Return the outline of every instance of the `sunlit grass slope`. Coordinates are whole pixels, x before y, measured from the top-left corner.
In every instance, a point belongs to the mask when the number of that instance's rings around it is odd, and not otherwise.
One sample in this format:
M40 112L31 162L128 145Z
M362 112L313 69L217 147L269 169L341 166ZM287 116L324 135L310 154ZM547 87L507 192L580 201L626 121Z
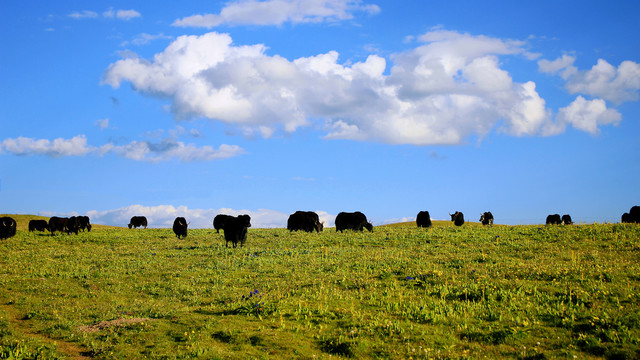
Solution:
M330 228L319 234L291 233L284 229L250 229L246 248L225 248L223 235L207 229L190 230L186 240L177 240L170 229L100 229L75 235L49 235L19 231L15 237L0 242L0 358L73 357L74 352L101 359L146 358L175 359L200 357L210 359L261 358L442 358L598 359L602 358L633 359L640 357L640 226L625 224L565 226L504 226L484 227L472 224L459 227L439 222L431 229L417 229L413 223L376 227L373 233L336 232Z

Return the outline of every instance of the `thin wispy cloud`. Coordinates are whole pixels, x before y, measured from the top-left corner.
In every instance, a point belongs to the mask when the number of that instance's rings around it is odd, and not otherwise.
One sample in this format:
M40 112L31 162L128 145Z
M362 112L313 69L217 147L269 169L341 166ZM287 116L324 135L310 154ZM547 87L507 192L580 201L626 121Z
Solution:
M223 25L246 25L277 26L286 23L307 23L334 22L352 19L355 13L363 12L370 14L378 13L380 9L376 4L366 4L359 0L321 0L317 1L295 0L268 0L264 1L250 0L233 1L226 4L218 14L198 14L175 20L172 26L183 27L200 27L209 29Z
M109 143L99 146L88 145L86 135L79 135L70 139L58 138L53 140L28 138L28 137L9 138L0 142L0 152L18 156L28 156L41 155L55 158L73 156L85 156L89 155L102 156L109 154L114 154L132 160L150 162L154 163L168 161L193 162L204 162L229 158L245 153L244 149L236 145L221 144L216 148L209 145L201 146L176 140L172 138L167 138L156 142L150 141L133 141L124 145ZM104 124L99 121L98 126Z

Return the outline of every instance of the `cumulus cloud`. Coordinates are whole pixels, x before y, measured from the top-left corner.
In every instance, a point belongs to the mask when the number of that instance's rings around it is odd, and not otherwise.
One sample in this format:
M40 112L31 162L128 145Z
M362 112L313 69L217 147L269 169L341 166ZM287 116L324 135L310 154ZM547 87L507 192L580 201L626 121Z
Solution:
M211 209L190 209L186 206L159 205L155 206L131 205L123 208L101 211L95 210L87 212L87 216L91 218L92 223L116 226L127 226L132 216L147 216L149 227L156 228L170 228L173 224L174 219L179 216L184 217L190 223L188 228L213 228L212 223L215 216L219 214L225 214L235 216L245 214L251 215L251 220L252 228L282 228L286 227L286 223L289 215L278 211L268 209L246 210L237 210L229 208ZM326 212L322 214L329 216Z
M79 135L69 139L57 138L52 141L45 139L38 139L23 137L5 139L0 144L0 150L16 155L22 156L31 155L44 155L53 157L74 156L83 156L91 152L96 151L95 147L87 145L87 140L85 135Z
M599 133L599 126L612 124L617 125L621 120L621 115L616 109L608 109L604 100L600 99L588 100L579 95L569 106L560 109L558 113L557 120L558 125L561 126L568 124L577 129L593 134Z
M458 144L471 135L483 137L493 129L515 136L537 135L553 125L551 113L544 100L537 92L535 82L515 82L507 71L501 68L500 56L527 56L522 42L436 29L418 38L422 42L415 48L392 56L393 63L387 75L387 60L377 55L370 55L365 61L344 65L338 62L339 55L336 51L290 60L277 55L267 56L264 44L234 46L230 35L213 32L198 36L181 36L150 60L129 56L110 65L104 74L103 83L118 88L125 80L141 93L169 98L176 118L202 117L235 125L268 138L278 129L291 132L320 120L328 139L372 140L395 144L431 145L436 144Z
M589 70L579 70L574 65L575 57L565 55L553 61L545 60L540 60L538 63L540 71L552 74L559 74L563 79L567 81L566 86L567 90L573 94L584 94L604 99L617 104L628 101L637 101L639 97L640 83L640 64L630 61L623 61L617 68L609 63L605 60L599 59L596 64Z
M210 29L222 25L281 25L286 22L295 23L307 23L332 22L353 19L353 12L363 12L374 14L380 11L378 5L364 4L359 0L267 0L263 1L251 0L242 0L227 3L218 14L198 14L175 20L172 26L185 27L202 27Z
M133 160L155 162L176 160L181 162L210 161L232 157L245 153L244 149L236 145L221 144L217 149L209 145L199 146L192 144L186 144L173 138L162 139L156 142L146 141L133 141L125 145L116 145L108 143L99 147L87 145L87 139L85 135L79 135L69 139L58 138L52 141L45 139L38 139L22 137L5 139L0 144L0 153L6 152L17 156L40 155L54 157L96 155L102 156L111 153ZM100 120L97 125L102 126Z

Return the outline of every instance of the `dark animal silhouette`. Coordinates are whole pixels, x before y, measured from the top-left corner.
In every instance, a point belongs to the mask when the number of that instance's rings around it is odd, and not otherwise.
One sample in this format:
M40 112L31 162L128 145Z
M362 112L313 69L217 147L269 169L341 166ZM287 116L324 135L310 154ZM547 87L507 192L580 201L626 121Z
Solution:
M65 227L65 233L66 231L68 235L69 234L73 233L77 235L80 229L80 222L79 217L75 216L71 216L67 221Z
M78 216L77 219L78 219L79 229L83 231L85 231L85 229L90 232L92 227L90 223L90 218L87 216Z
M216 233L219 233L219 230L224 228L225 223L228 218L232 218L234 216L222 214L219 214L214 217L213 224L213 226L216 231Z
M421 211L417 214L416 221L417 227L422 227L427 228L432 226L432 222L428 211Z
M49 220L49 230L53 236L56 231L61 232L65 232L67 228L67 224L68 218L52 216Z
M225 238L225 246L228 247L228 242L231 241L234 249L235 247L236 249L238 242L242 248L246 241L247 233L247 228L251 226L250 220L250 216L245 214L246 215L240 215L236 217L231 216L225 220L223 229Z
M7 216L3 217L0 217L0 239L6 239L15 236L16 232L17 225L16 221L12 218Z
M130 224L129 222L128 227L130 230L133 226L133 228L143 227L146 229L148 224L147 219L145 216L133 216L130 220Z
M38 231L48 231L49 229L48 224L46 220L30 220L29 223L28 228L29 232Z
M315 231L320 233L323 229L323 224L324 223L320 222L318 214L314 212L310 211L297 211L290 215L287 222L287 229L292 232L292 231L303 230L301 231L311 232Z
M457 211L453 214L449 214L451 217L451 221L455 223L453 224L456 226L462 226L464 223L464 216L462 212Z
M562 224L566 225L570 225L573 224L571 216L568 214L563 214L561 218Z
M179 239L183 239L187 237L187 230L188 224L185 218L183 217L176 217L173 224L173 231L178 238Z
M366 216L362 212L358 211L352 213L344 212L340 212L336 217L335 222L336 228L336 232L339 231L343 232L343 231L348 229L357 231L361 231L365 228L371 232L373 231L373 226L369 221L368 223Z
M551 214L547 216L545 224L548 225L558 225L562 224L562 220L560 215L558 214Z
M479 221L484 225L488 225L492 226L494 221L494 218L491 212L484 212L481 216Z

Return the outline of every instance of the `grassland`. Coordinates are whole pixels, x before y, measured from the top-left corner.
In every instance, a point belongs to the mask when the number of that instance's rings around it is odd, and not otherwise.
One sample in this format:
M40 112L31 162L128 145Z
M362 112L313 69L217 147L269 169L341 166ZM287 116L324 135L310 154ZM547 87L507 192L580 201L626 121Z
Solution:
M77 358L119 359L128 358L176 359L292 358L313 359L349 357L365 358L461 359L465 358L568 359L640 359L640 226L629 224L602 224L563 226L481 226L470 223L458 228L437 221L432 229L418 229L412 224L376 227L373 233L336 232L330 228L319 234L290 233L284 229L250 229L246 248L225 248L223 235L208 229L190 230L186 240L177 240L170 229L147 229L97 228L89 233L53 236L19 230L17 236L0 242L0 358Z

